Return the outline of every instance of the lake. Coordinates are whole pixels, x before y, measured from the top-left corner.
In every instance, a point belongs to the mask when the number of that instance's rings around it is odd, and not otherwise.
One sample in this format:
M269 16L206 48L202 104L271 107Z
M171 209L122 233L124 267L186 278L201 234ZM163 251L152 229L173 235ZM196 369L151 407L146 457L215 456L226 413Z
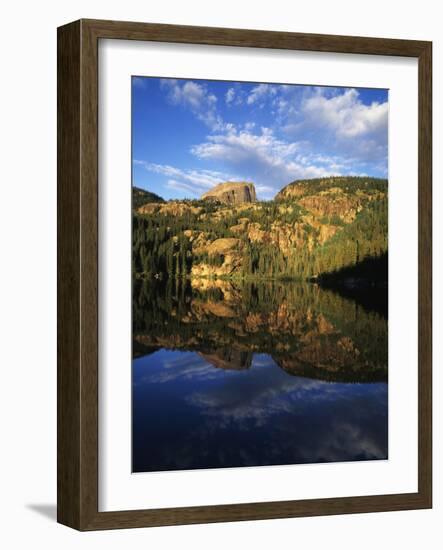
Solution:
M387 459L388 455L388 338L386 317L332 291L323 289L314 284L289 282L249 283L202 280L193 281L171 280L166 283L135 280L133 295L133 472Z

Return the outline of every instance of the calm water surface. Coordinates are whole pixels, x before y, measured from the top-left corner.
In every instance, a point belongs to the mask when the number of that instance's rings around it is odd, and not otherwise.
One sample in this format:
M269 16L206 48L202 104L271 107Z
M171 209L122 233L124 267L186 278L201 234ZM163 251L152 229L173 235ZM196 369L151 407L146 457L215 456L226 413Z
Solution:
M134 472L383 459L387 459L388 453L387 320L377 313L365 310L355 302L314 285L287 283L238 285L222 281L193 284L176 281L167 284L135 283L133 310L134 325L133 394L133 468Z

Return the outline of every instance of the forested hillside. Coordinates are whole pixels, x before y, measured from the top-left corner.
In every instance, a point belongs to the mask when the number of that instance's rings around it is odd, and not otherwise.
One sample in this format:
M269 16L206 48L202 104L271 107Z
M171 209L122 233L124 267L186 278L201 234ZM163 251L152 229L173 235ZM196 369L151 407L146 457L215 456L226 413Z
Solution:
M164 202L164 199L152 192L133 186L132 189L132 205L133 209L137 209L145 204L152 203L159 203Z
M387 252L388 219L387 214L387 180L359 177L334 177L293 182L281 190L272 201L257 202L228 205L211 201L198 200L188 201L149 201L141 203L134 200L133 227L133 273L138 278L166 279L173 277L250 279L308 279L362 264L366 259L379 257Z

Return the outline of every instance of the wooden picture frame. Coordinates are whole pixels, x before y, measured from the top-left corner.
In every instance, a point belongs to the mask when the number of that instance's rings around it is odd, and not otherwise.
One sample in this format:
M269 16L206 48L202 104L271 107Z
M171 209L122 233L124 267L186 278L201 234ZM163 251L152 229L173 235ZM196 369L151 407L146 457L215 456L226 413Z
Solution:
M431 212L432 190L432 46L431 42L372 38L321 35L92 20L80 20L58 28L58 522L80 530L91 530L278 518L428 508L432 507L432 373L431 369L432 227ZM413 493L287 501L109 512L98 512L98 204L98 43L100 39L116 39L277 49L412 57L418 59L419 115L418 125L419 237L419 264L418 449L418 492Z

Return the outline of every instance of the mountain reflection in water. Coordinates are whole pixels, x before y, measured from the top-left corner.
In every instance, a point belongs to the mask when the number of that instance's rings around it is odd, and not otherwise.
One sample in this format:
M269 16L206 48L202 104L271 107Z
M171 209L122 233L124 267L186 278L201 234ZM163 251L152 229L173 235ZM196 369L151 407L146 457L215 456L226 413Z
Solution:
M168 284L134 281L133 301L133 472L385 459L388 451L387 321L377 313L365 310L355 302L312 284L287 283L233 284L229 282L201 280L197 283L170 280Z

